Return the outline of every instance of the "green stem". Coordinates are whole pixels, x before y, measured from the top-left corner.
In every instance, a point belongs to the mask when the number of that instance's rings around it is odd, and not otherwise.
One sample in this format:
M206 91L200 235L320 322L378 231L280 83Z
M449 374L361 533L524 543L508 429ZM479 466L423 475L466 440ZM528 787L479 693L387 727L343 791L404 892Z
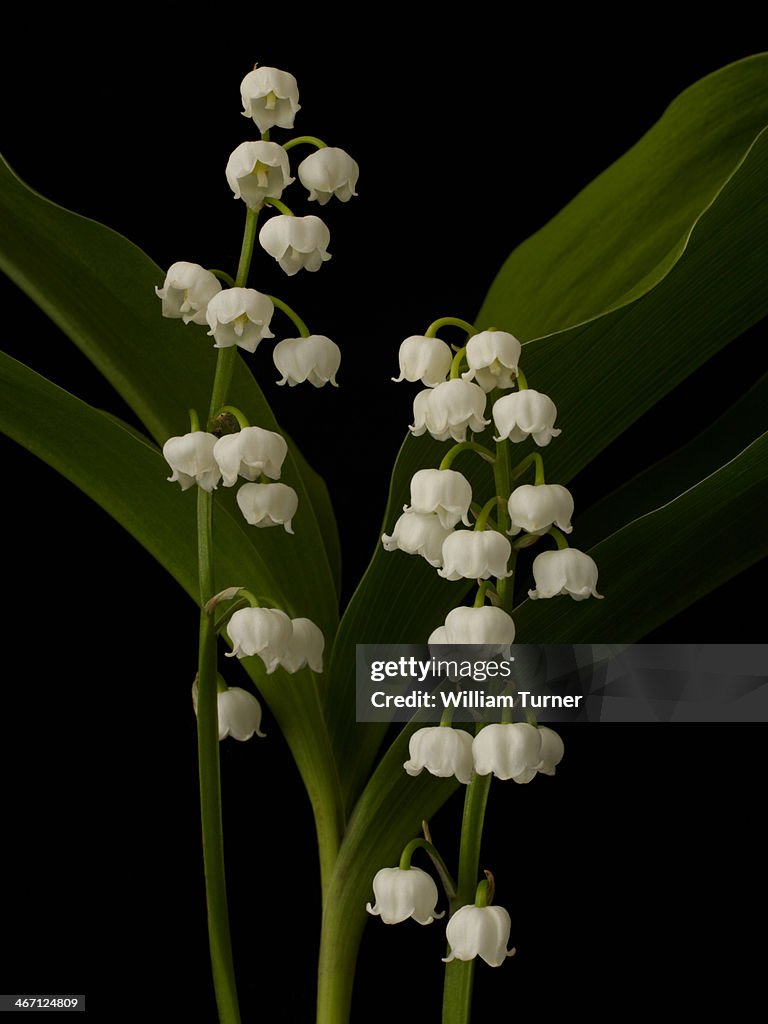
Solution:
M222 280L230 287L235 287L235 280L228 272L214 268L210 268L209 272L221 280Z
M489 590L496 594L496 588L491 580L483 580L478 583L478 588L473 607L484 607L486 594Z
M438 867L440 873L442 878L446 879L455 895L457 888L448 868L439 852L431 842L423 838L419 837L409 842L403 851L400 859L399 866L400 870L408 870L411 866L411 858L417 849L422 848L427 852L430 858Z
M507 504L511 489L510 470L510 442L503 440L496 443L496 457L494 463L494 478L497 494L499 498L498 519L498 530L506 535L509 526L509 518ZM513 600L513 582L514 576L498 580L497 592L502 608L507 611L511 611ZM512 555L512 568L514 573L514 561L517 555L513 550Z
M272 206L282 214L287 216L294 217L295 215L289 207L281 201L272 197L268 197L264 199L265 204Z
M465 451L473 451L480 455L487 461L493 463L496 457L492 451L486 447L476 442L470 441L456 443L446 454L440 464L439 469L444 470L450 468L455 458L461 453Z
M533 452L518 463L511 472L511 479L516 479L524 473L531 465L535 465L535 478L534 482L536 486L545 485L545 475L543 457L539 452Z
M217 650L215 624L212 616L206 613L205 604L214 591L212 548L212 495L199 487L197 497L199 579L201 604L198 672L198 698L197 721L201 817L210 954L220 1024L239 1024L240 1018L233 963L227 908L226 883L222 827L219 757Z
M552 525L548 532L553 538L555 541L559 550L566 549L569 547L568 541L561 531Z
M317 137L306 135L302 136L296 137L283 144L283 149L287 151L296 146L302 144L307 144L315 146L318 149L327 148L327 144Z
M293 323L299 331L302 338L310 337L310 332L306 324L287 303L274 296L268 296L276 307L282 311Z
M518 366L517 375L517 385L519 391L526 390L528 389L528 385L526 377L522 370Z
M498 506L503 505L506 509L506 503L495 494L483 507L477 517L474 527L474 531L482 531L486 529L490 513ZM499 520L502 518L499 515Z
M189 417L190 421L190 429L192 432L196 432L200 431L200 424L199 417L196 410L192 408L188 412Z
M451 907L452 914L461 907L474 902L477 887L484 817L492 775L479 776L473 772L472 780L466 791L461 836L459 874L457 896ZM446 965L444 987L442 1024L470 1024L471 1002L475 960L463 961L455 959Z
M466 346L465 346L457 350L452 362L449 377L451 379L455 379L459 378L461 371L461 365L466 353Z
M479 332L473 325L462 319L453 317L443 317L431 323L425 332L425 337L435 337L439 329L444 326L457 326L464 330L467 334L471 336Z
M216 412L214 418L218 418L222 413L228 413L236 419L241 429L247 429L250 425L248 420L244 413L237 407L230 405L224 405Z
M237 359L237 346L219 349L209 411L208 422L212 422L217 411L226 404L226 397L228 393ZM235 283L235 287L245 287L249 272L258 223L259 211L248 209L247 211L241 251Z

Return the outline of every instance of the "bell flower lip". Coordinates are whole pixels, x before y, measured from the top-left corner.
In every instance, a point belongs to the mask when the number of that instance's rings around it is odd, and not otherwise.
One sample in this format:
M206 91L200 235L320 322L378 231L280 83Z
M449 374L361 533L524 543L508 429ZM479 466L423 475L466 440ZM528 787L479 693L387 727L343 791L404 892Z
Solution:
M208 335L214 337L214 348L224 348L236 345L251 353L255 352L262 339L275 337L268 328L274 311L274 305L269 297L251 288L234 287L223 290L213 297L207 306L206 317L210 329Z
M404 511L425 514L435 513L444 527L448 529L453 528L460 521L469 526L468 512L472 501L472 489L468 480L460 473L451 469L440 470L428 468L416 471L410 482L411 506L404 506Z
M264 608L244 608L234 612L227 625L227 631L233 647L232 652L226 652L226 656L242 658L257 655L263 660L268 675L272 674L281 662L287 651L292 635L292 626L290 618L280 609Z
M235 199L242 199L250 209L260 210L266 198L280 199L283 190L295 180L290 174L290 167L288 155L284 148L276 143L265 141L246 141L237 146L229 156L225 171L226 178Z
M155 287L155 292L162 302L162 316L169 318L181 318L186 325L191 322L202 325L206 324L206 311L209 300L222 289L221 283L212 273L196 263L176 262L167 270L162 288Z
M484 331L472 336L468 341L466 348L466 357L469 369L462 375L463 379L471 381L475 379L486 393L498 387L509 388L514 383L521 354L521 343L512 334L502 331Z
M308 618L299 617L292 619L292 633L286 653L281 660L281 664L287 672L294 673L307 666L315 673L321 674L323 670L323 655L325 643L324 635L317 625Z
M291 487L282 483L263 484L259 483L246 483L239 488L236 497L237 503L249 525L264 528L283 525L287 533L293 534L292 520L298 508L298 497L296 491Z
M417 867L404 868L381 868L374 877L372 885L374 893L375 904L366 903L367 913L381 917L384 924L396 924L411 918L421 925L427 925L444 916L444 912L436 913L436 905L438 898L438 891L434 881L428 873Z
M341 350L329 337L318 335L311 335L305 338L286 338L276 344L273 350L273 363L282 377L277 383L282 386L288 383L290 388L307 381L318 388L330 382L332 386L337 387L336 375L341 361Z
M555 404L549 397L531 389L527 389L503 396L494 403L492 411L493 420L499 436L494 437L497 442L507 439L516 444L531 436L538 447L548 446L552 438L560 435L561 430L554 428L557 411Z
M221 474L214 457L213 452L217 439L214 435L203 431L193 431L184 435L169 438L163 446L162 453L167 463L173 471L171 477L167 478L169 482L178 482L183 492L195 484L210 493L217 487Z
M428 388L434 388L446 381L453 359L453 354L449 346L439 338L413 335L406 338L400 345L398 355L400 375L391 379L395 382L407 381L412 383L420 380Z
M457 378L440 383L433 388L419 392L414 399L414 423L409 428L414 436L420 436L427 431L437 441L444 441L450 438L457 442L464 442L468 429L476 433L482 432L490 421L484 418L486 395L476 384Z
M482 907L467 905L457 910L449 920L446 931L446 937L452 952L442 961L448 963L456 959L466 961L480 956L490 967L500 967L506 958L515 955L515 949L507 950L511 926L511 919L505 908L497 905Z
M505 578L512 574L507 565L511 554L511 545L506 537L494 530L456 530L445 539L442 549L442 558L443 568L438 570L440 577L454 581L464 578L470 579Z
M213 455L220 468L224 487L231 487L237 482L238 476L254 482L262 473L274 480L280 480L282 466L288 450L287 442L280 434L255 426L244 428L237 433L225 435L218 439L213 450Z
M359 167L356 161L342 149L335 147L324 147L306 157L298 167L297 175L301 183L309 192L308 201L316 201L323 206L334 196L344 203L357 194L355 190L359 175Z
M469 784L473 772L472 751L472 736L462 729L442 726L419 728L409 739L409 759L402 765L410 776L417 776L425 769L438 778L455 776L462 784Z
M316 216L310 215L299 217L279 214L270 218L264 225L259 233L259 241L264 250L276 260L287 275L292 277L302 269L312 272L319 270L323 263L331 259L331 255L326 251L330 241L330 232L324 222Z
M538 729L527 723L488 724L474 737L472 750L475 772L479 775L492 774L503 781L516 778L532 770L531 779L536 774L537 766L542 762L542 739Z
M529 534L542 535L553 525L565 533L572 533L571 517L574 511L574 501L569 491L560 484L547 484L535 485L525 484L514 489L508 500L508 512L511 524L506 533L514 537L522 530Z
M405 511L397 519L391 535L382 534L382 542L386 551L400 550L408 554L419 555L436 568L442 565L441 556L443 542L452 531L451 527L445 527L437 515Z
M243 107L242 115L253 119L260 132L264 133L273 127L293 129L295 116L300 109L298 83L292 74L275 68L256 66L252 71L248 72L242 80L240 88Z
M584 600L591 596L600 599L604 597L597 592L598 568L591 556L577 549L569 548L541 552L533 561L533 573L536 587L527 593L532 600L549 598L562 595L568 595L578 601Z

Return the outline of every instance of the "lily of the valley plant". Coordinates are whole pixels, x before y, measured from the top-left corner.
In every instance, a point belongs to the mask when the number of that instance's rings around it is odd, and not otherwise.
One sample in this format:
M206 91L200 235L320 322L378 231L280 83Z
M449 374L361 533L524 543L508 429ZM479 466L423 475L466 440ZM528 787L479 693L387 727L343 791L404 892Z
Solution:
M261 291L254 253L282 267L288 288L329 261L349 258L320 215L328 204L354 204L360 171L353 156L313 135L292 135L301 108L298 82L289 71L257 66L241 82L247 138L236 145L221 174L245 219L239 264L222 271L214 253L185 252L163 272L122 238L45 202L0 167L0 211L10 211L0 243L4 269L48 311L115 385L146 426L150 442L2 355L0 426L67 475L122 522L173 574L199 605L198 675L177 681L197 715L201 807L212 973L221 1022L240 1021L227 909L240 896L226 891L219 769L220 743L254 741L253 759L261 764L274 729L285 733L315 816L323 900L317 1006L318 1024L345 1024L350 1018L358 945L365 925L444 929L443 1024L470 1021L474 972L508 971L510 990L527 982L513 953L526 943L507 894L509 853L483 847L483 822L490 789L513 808L518 785L551 787L565 752L562 737L529 714L471 728L444 715L439 725L407 724L389 745L388 724L355 722L355 643L489 644L503 652L514 642L633 641L760 556L768 447L765 435L734 451L704 436L670 457L667 437L660 466L590 509L565 484L654 403L765 311L768 291L755 268L768 266L764 209L753 192L768 166L767 105L760 82L766 58L750 58L707 78L680 97L670 115L506 263L474 323L446 311L428 325L407 325L391 343L393 380L415 389L410 430L395 467L380 545L340 622L338 616L338 540L327 492L278 424L255 379L270 374L297 395L306 387L356 387L345 375L329 309L311 329L285 297ZM465 803L460 836L432 835L428 821L458 789ZM253 926L265 936L260 968L269 975L276 927L253 910ZM733 413L766 406L768 385L760 381ZM98 307L100 295L131 306L125 320ZM262 729L262 700L275 720ZM59 256L38 267L42 247ZM295 942L294 922L287 920L284 941ZM71 281L96 298L83 303ZM219 675L219 647L230 659Z

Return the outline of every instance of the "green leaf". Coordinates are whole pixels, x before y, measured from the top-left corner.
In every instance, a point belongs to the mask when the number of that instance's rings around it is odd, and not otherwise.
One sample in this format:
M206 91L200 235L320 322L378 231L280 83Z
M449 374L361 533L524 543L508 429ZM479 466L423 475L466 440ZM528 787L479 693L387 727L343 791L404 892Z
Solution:
M523 364L531 386L556 398L562 435L546 449L547 479L565 483L682 380L768 312L768 198L764 186L768 171L768 133L762 133L693 228L683 253L656 286L632 302L581 325L528 343L523 349ZM446 583L420 559L378 549L340 624L331 670L336 697L329 707L329 725L341 758L340 773L350 801L364 783L386 728L380 724L357 725L352 721L355 642L421 642L466 592L459 583ZM410 478L417 469L436 464L446 446L407 437L395 466L385 524L389 531L407 499ZM660 594L653 594L661 621L674 614L675 606ZM511 312L505 321L497 307L493 318L481 312L480 324L493 319L498 327L511 327ZM603 255L597 249L590 260L595 267L603 266ZM395 590L398 600L382 603L379 596ZM519 445L521 458L530 450L529 445ZM480 491L481 503L489 493L488 489Z
M478 322L503 326L522 339L538 337L584 322L647 292L666 275L682 253L693 226L722 188L768 121L768 54L760 54L724 67L694 84L675 99L660 120L635 146L597 178L543 228L518 247L504 265L489 291Z
M0 268L26 292L75 343L113 385L159 443L189 429L188 408L207 413L217 354L204 328L162 318L154 288L162 284L165 273L136 246L107 227L59 207L26 187L0 158ZM291 443L283 479L298 491L299 504L292 550L303 570L299 577L305 581L303 614L327 624L331 637L335 623L336 594L338 589L338 535L325 485L307 466ZM279 430L271 410L243 359L238 359L229 401L243 409L250 421L268 429ZM276 531L255 530L243 538L249 546L258 545L261 559L276 574L284 557L285 542Z
M185 493L167 482L168 468L158 449L109 416L97 411L8 356L0 352L0 428L69 479L125 527L197 600L197 542L195 489ZM308 670L291 677L280 671L267 676L258 657L241 661L272 710L290 746L310 796L318 821L318 831L334 838L340 827L334 809L339 807L338 784L333 753L324 723L315 677ZM303 578L312 586L311 570L303 565L302 549L282 530L268 531L280 535L270 553L279 552L277 568L246 537L247 526L229 496L217 493L214 512L216 534L215 571L219 586L240 585L256 590L294 616L305 613L306 592L283 591L283 582ZM321 629L333 630L334 608L330 606L316 611Z
M750 565L768 555L768 537L765 530L765 511L768 501L768 433L764 433L729 462L663 506L636 519L589 550L600 570L599 589L606 599L575 602L570 599L526 600L514 613L519 635L529 642L574 643L605 641L627 643L639 640L662 622Z

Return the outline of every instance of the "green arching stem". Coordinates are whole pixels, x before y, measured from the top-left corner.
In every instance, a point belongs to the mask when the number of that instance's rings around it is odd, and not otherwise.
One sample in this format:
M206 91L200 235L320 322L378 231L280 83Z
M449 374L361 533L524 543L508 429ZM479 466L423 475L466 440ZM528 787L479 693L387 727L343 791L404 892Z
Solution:
M225 404L237 358L237 345L218 349L218 354L208 419L209 423L213 420L216 412ZM244 287L247 281L254 246L259 215L259 211L248 209L246 219L237 274L235 280L235 287Z
M570 546L569 545L567 540L560 530L553 526L548 531L555 541L559 550L566 549Z
M198 487L197 500L199 579L201 608L199 644L197 725L202 836L210 953L216 1000L221 1024L239 1024L240 1019L228 919L221 808L220 773L219 767L218 688L216 633L213 616L205 612L205 606L214 589L212 539L212 494Z
M440 470L448 469L459 454L465 451L472 451L480 455L487 461L494 464L496 457L492 451L486 447L476 442L470 441L465 441L458 443L451 447L442 460L439 466Z
M276 308L280 309L293 323L299 331L302 338L310 337L310 332L306 324L290 306L282 300L272 295L268 296Z
M200 424L199 417L195 409L190 409L188 413L190 421L190 429L192 432L196 432L200 431Z
M491 775L480 776L474 773L465 795L460 848L460 860L457 896L451 907L451 915L461 907L474 902L477 886L483 825L491 779ZM475 960L463 961L455 959L446 965L444 987L442 1024L470 1024L471 1002Z
M248 601L250 607L255 608L261 607L261 603L258 597L253 594L249 589L242 588L238 591L241 597Z
M456 891L456 884L440 853L430 841L420 837L409 842L403 851L400 859L399 866L400 870L408 870L411 866L411 859L415 851L420 848L424 849L432 860L438 867L441 875L451 886L454 892Z
M526 377L522 370L519 367L516 374L517 378L517 386L519 391L526 390L528 389L528 385Z
M496 595L496 590L492 581L490 580L483 580L478 582L478 588L473 607L477 608L484 606L486 594L491 591Z
M314 146L317 149L327 148L327 144L320 139L313 136L306 135L302 136L296 137L283 144L283 149L287 151L296 146L302 144L306 144Z
M436 336L438 330L444 326L456 326L462 329L470 336L478 333L475 327L463 319L452 317L444 317L432 322L426 330L424 336L430 338Z
M261 133L261 141L270 141L270 131L269 129L264 132Z
M224 413L228 413L236 419L241 429L246 429L251 425L243 412L237 407L230 405L224 405L214 415L213 419L215 419Z
M481 531L485 530L490 514L497 506L503 504L506 508L506 503L499 497L495 495L482 507L479 515L476 520L474 527L474 531Z
M230 287L235 287L235 280L228 272L215 268L209 268L209 272L226 283Z
M223 630L235 612L249 606L247 599L241 598L234 602L229 609L223 613L215 622L215 631L217 635Z
M511 480L516 479L524 473L531 465L535 465L535 478L534 482L536 486L545 485L545 474L543 457L538 451L530 454L514 467L511 472Z
M452 728L453 724L454 707L446 706L441 716L439 723L440 727L445 727Z
M270 197L264 199L265 204L272 206L282 214L287 216L294 217L295 215L289 207L280 200Z
M465 346L457 350L452 362L449 377L451 379L455 379L459 378L461 371L461 365L466 353L466 346Z
M487 879L480 882L477 886L475 897L475 906L482 908L486 907L490 904L492 897L490 890L490 884Z

